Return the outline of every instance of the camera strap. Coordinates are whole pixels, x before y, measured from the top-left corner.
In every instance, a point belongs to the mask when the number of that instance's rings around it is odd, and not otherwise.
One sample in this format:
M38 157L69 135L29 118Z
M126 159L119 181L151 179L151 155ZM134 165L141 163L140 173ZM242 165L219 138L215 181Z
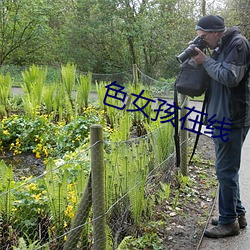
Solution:
M191 164L193 156L194 156L198 143L199 139L202 126L202 123L204 118L204 114L207 102L208 96L208 90L205 91L205 96L203 101L201 113L200 120L197 133L196 136L196 137L192 153L190 157L189 164Z
M175 109L175 117L174 121L175 127L175 132L174 137L176 153L176 167L179 168L180 166L180 147L179 128L179 120L178 97L178 93L176 88L176 84L175 83L174 90L174 100L176 108ZM202 122L204 118L204 114L207 102L208 96L208 90L206 90L205 93L204 99L203 101L201 113L200 120L197 133L196 132L196 136L192 152L188 164L190 165L191 163L197 147L199 139L202 126Z
M175 114L176 114L175 117L174 121L175 127L175 132L174 137L176 153L176 167L179 168L180 166L180 148L179 131L179 117L178 100L178 94L176 86L176 82L174 85L174 92Z

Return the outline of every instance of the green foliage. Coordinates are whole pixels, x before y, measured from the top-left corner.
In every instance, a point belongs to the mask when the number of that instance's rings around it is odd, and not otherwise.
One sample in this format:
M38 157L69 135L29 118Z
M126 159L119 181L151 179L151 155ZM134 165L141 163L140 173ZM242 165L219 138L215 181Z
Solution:
M11 192L10 191L13 187L14 182L12 166L11 165L7 167L3 160L1 160L0 163L0 214L4 215L5 217L6 222L9 222L11 215L13 203L13 196Z
M92 73L90 72L89 71L87 75L85 75L81 74L78 79L77 94L76 100L77 106L80 112L84 107L86 108L88 107L89 97L91 88L92 78Z
M150 104L146 107L147 101L141 99L137 103L139 107L144 107L144 111L148 114L148 119L140 112L129 112L118 110L112 107L104 107L98 111L90 106L83 108L81 115L74 109L76 104L71 98L75 79L75 66L69 64L62 70L63 84L55 83L45 93L50 97L41 99L39 110L45 112L52 112L43 116L37 114L35 117L24 115L17 115L4 118L0 123L0 146L2 151L12 150L15 155L24 152L34 152L37 158L43 157L47 158L45 177L36 183L29 183L29 180L22 183L25 187L14 193L15 197L14 206L16 210L13 217L17 222L17 227L22 228L28 225L28 229L24 229L22 237L26 234L35 242L37 235L37 217L42 216L56 227L49 227L49 235L58 236L64 234L69 227L76 210L78 200L87 182L89 171L89 156L81 150L86 148L89 138L89 128L94 123L104 123L105 131L108 136L106 147L105 189L106 193L106 206L111 212L108 217L110 223L115 213L121 216L122 220L129 217L134 227L138 228L153 207L153 202L145 199L145 191L150 167L157 165L167 159L173 147L171 123L163 126L159 121L152 121L153 112ZM38 92L37 97L41 96L41 88L36 89L33 85L39 72L38 68L32 66L29 71L25 71L23 75L26 83L23 87L30 97L29 102L34 99L33 92ZM155 249L160 249L160 244L157 239L157 235L150 237L146 234L144 238L136 240L135 249L146 247L149 241L153 242ZM134 126L147 126L148 136L132 139ZM130 86L130 92L138 95L142 93L144 85ZM87 86L81 87L81 91L76 88L77 91L89 92L90 74L88 80L82 79L84 84L88 82ZM96 86L103 101L105 88L104 83ZM168 198L170 191L170 187L162 187L165 197ZM62 161L54 162L49 156L63 157ZM142 94L145 98L153 99L148 90ZM108 125L104 121L104 116L109 118L108 122L112 129L107 129ZM173 206L177 206L179 197L176 192L176 199ZM120 199L123 204L114 205ZM120 103L113 102L114 106L119 106ZM63 239L60 239L59 245L63 244ZM105 108L107 113L103 114ZM48 99L53 98L53 102ZM145 206L151 204L149 208Z
M47 174L45 179L44 180L45 187L48 194L49 204L50 210L52 214L53 218L56 223L57 230L58 229L63 228L64 218L64 211L66 210L67 204L68 181L68 177L65 172L57 171L53 170L57 167L56 166L53 160L51 159L50 158L46 165L46 170Z
M46 80L47 70L46 68L44 69L34 65L32 65L29 69L22 72L22 74L24 81L21 85L23 90L24 90L24 96L23 100L24 104L24 110L27 116L34 118L37 114L37 111L39 114L39 110L41 105L43 95L43 91Z
M118 247L117 250L126 250L130 249L131 250L148 249L159 250L163 250L163 243L162 241L156 233L146 233L141 237L137 238L133 238L132 236L125 237Z
M9 63L21 65L30 65L34 63L56 65L60 65L69 61L79 65L80 70L101 73L108 73L119 72L130 69L132 63L138 64L143 72L154 78L175 76L178 71L178 64L175 58L195 35L194 27L198 16L205 15L197 7L197 1L163 0L133 2L129 1L126 3L107 0L55 1L33 1L24 0L14 2L3 1L0 6L3 11L3 18L1 19L2 49L0 64ZM226 6L216 4L206 3L205 10L209 13L224 13L228 19L233 17L233 24L246 21L249 13L243 7L244 1L237 4L233 2L227 5L236 7L229 10ZM244 30L248 29L243 25ZM67 11L64 10L67 5Z
M149 90L148 90L144 88L146 87L141 84L134 85L130 84L129 87L129 94L135 94L136 96L136 97L131 97L131 102L135 101L138 95L139 96L141 96L144 98L138 98L137 102L136 100L136 105L144 110L142 111L146 113L144 114L141 111L133 112L134 122L135 124L139 124L142 122L149 122L151 117L152 111L152 102L150 101L148 101L148 99L152 100L153 98ZM148 117L145 115L146 114L148 115ZM126 108L130 108L132 107L128 107ZM135 109L134 107L131 109ZM129 105L133 106L132 104Z
M113 131L111 136L111 140L115 142L129 140L130 136L130 132L132 125L132 118L131 114L127 112L125 113L119 110L119 111L113 108L116 112L110 114L113 114L113 122L112 124L115 129Z
M0 75L0 116L2 115L7 116L7 112L9 109L9 104L8 99L10 95L11 92L12 80L9 73L5 74L7 75Z
M189 186L193 185L190 183L192 183L189 176L185 176L180 173L178 175L178 180L180 187L180 188L184 189L188 186Z
M32 241L29 237L30 236L25 235L27 239L27 243L23 237L20 237L18 240L18 246L13 246L13 250L34 250L39 248L40 246L40 244L38 240L37 240L33 242ZM47 247L43 247L44 250L49 250L49 249L48 245Z
M144 192L148 170L149 163L152 157L149 150L149 146L148 141L141 138L139 141L131 141L131 145L128 145L124 142L114 143L116 142L111 142L110 147L111 152L106 155L106 159L105 175L106 181L105 187L107 207L110 207L113 203L126 194L128 195L128 199L123 199L128 204L124 205L129 207L136 225L138 225L142 218L142 213L145 208L144 203Z
M107 89L106 90L105 86L110 83L102 82L96 82L96 88L98 96L99 106L101 110L107 110L107 106L105 105L104 104L104 100Z
M62 81L62 85L66 92L66 93L70 100L72 99L72 92L74 88L76 79L76 66L74 64L68 63L67 62L66 66L61 66L61 73Z
M15 1L15 3L7 1L3 1L0 3L0 7L2 11L2 15L0 29L2 36L1 42L2 46L0 60L1 65L6 61L11 61L16 64L21 64L26 61L28 57L32 58L31 53L43 47L47 43L47 39L45 39L48 33L49 29L48 25L46 25L47 19L44 15L47 11L47 5L42 1L33 1L23 0L21 1Z
M15 155L24 152L33 152L37 158L52 156L59 156L68 151L72 151L83 143L88 141L89 129L92 124L102 122L102 115L97 113L93 108L90 107L84 111L82 115L73 120L69 123L62 122L58 124L51 122L49 116L37 116L35 120L24 116L13 116L0 120L0 148L2 151L7 150L12 150Z
M160 189L158 193L159 193L160 199L161 204L164 200L168 200L170 195L171 189L171 183L166 183L168 184L160 182L161 189Z
M173 134L173 128L172 124L168 123L162 124L158 118L155 122L147 123L146 122L145 127L148 133L151 132L150 136L152 140L152 144L156 162L160 163L167 159L167 158L171 153L172 152L174 147Z
M52 113L54 106L54 96L56 85L54 84L50 86L46 86L46 88L44 90L44 94L43 101L46 109L46 113L48 113L48 114Z
M46 194L45 188L41 180L36 181L32 180L32 176L26 178L24 177L18 182L16 184L17 189L16 189L11 192L15 198L13 205L13 211L12 217L14 221L14 228L17 230L22 227L22 232L20 233L24 238L27 234L30 237L27 239L35 240L37 236L38 232L37 230L37 226L42 218L48 218L49 210L48 202L49 200Z

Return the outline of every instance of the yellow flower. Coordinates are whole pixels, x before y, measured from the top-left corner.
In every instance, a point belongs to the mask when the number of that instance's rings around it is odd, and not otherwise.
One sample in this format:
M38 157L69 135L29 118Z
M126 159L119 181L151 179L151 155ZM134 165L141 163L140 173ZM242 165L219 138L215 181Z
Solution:
M10 134L8 130L4 130L3 133L5 135L9 135Z
M72 205L68 205L65 212L64 211L65 215L66 215L70 217L71 218L75 217L74 216L73 207Z
M41 193L38 194L34 195L31 196L37 201L40 201L41 199Z
M29 191L33 191L37 190L37 185L33 183L30 183L30 184L26 186L26 189Z
M49 155L46 147L43 147L43 150L42 150L46 157L48 157L48 155Z
M72 203L76 203L76 196L74 194L71 198Z
M17 211L17 208L14 208L13 206L12 211L13 212Z
M41 158L41 156L39 152L36 152L36 158L39 158L37 159Z

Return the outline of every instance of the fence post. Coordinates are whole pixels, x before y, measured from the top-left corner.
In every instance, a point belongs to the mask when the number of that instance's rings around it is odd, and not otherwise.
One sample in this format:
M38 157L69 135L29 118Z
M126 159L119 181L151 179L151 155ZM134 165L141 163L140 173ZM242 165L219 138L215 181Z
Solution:
M75 249L77 248L77 244L81 236L81 234L83 230L83 226L86 221L88 217L91 206L91 176L89 176L89 178L80 202L78 208L77 212L72 224L70 232L67 237L67 239L64 245L63 250L68 250Z
M106 250L106 222L105 209L104 176L104 158L103 135L103 131L101 125L96 124L91 126L90 130L91 144L91 157L92 193L93 217L93 229L94 239L93 250Z
M133 64L133 82L135 86L138 84L138 74L137 65L135 64Z
M180 146L181 144L180 153L181 157L180 162L180 167L181 173L183 176L187 176L188 174L188 146L187 142L188 136L188 131L184 129L183 128L180 132ZM185 95L180 94L181 100L181 107L188 106L188 97ZM187 110L184 108L182 108L180 112L180 116L182 117L186 115L187 114ZM186 128L188 127L188 123L186 120L185 126Z

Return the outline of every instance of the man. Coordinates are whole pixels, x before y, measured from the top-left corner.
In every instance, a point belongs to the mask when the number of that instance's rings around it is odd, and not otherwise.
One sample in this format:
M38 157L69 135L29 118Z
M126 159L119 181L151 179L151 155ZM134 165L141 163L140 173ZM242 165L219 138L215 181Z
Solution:
M246 211L242 204L240 199L239 182L239 174L242 146L249 129L250 123L250 79L249 75L250 53L250 47L248 42L237 27L233 27L227 30L225 29L224 20L221 16L208 15L201 18L198 22L195 28L197 35L204 39L208 46L213 52L211 57L207 56L200 49L194 48L199 54L192 58L199 64L203 64L204 67L211 79L208 90L207 112L208 116L207 123L213 125L213 138L215 146L216 160L216 172L219 183L219 218L212 220L213 227L205 231L206 237L218 238L235 235L239 235L239 228L245 228L247 224L245 216ZM222 132L220 125L223 123L228 135L228 141L224 141L220 136Z

